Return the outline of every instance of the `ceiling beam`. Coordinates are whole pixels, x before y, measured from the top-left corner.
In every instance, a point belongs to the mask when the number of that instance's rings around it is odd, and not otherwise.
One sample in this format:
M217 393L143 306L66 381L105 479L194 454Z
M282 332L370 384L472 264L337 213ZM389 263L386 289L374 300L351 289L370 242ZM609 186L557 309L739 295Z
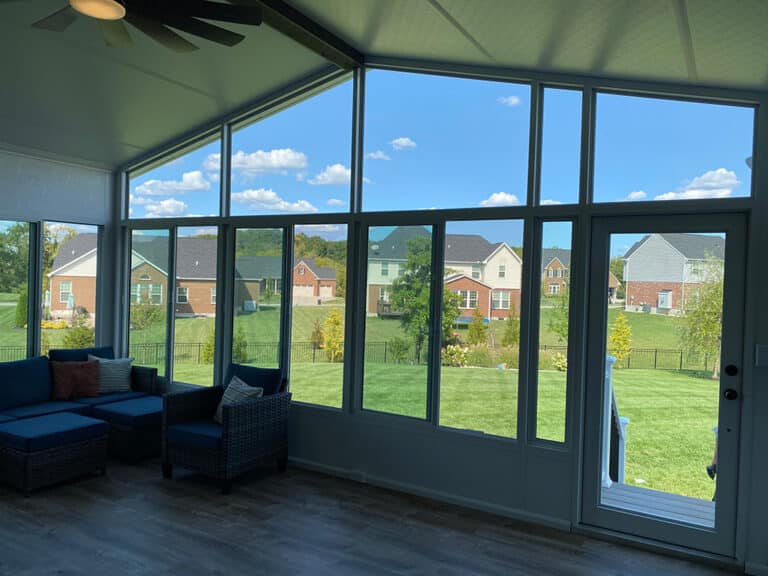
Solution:
M362 66L364 61L364 55L343 40L313 20L309 18L282 0L250 0L246 3L259 4L263 9L263 22L343 69L349 70Z

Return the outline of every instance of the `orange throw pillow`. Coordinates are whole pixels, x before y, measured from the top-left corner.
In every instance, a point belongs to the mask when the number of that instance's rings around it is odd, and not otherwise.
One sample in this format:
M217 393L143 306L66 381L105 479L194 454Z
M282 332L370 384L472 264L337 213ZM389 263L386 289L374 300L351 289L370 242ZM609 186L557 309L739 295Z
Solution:
M67 400L82 397L93 397L98 395L99 361L71 362L64 362L50 361L53 385L53 400Z

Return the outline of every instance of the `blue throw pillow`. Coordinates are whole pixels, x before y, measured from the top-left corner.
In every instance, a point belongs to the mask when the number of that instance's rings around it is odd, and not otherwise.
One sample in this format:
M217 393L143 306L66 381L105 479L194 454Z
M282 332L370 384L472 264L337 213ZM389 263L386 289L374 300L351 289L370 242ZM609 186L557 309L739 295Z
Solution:
M88 354L101 358L110 359L115 359L114 351L112 346L105 346L101 347L97 347L74 349L54 349L49 351L48 356L50 360L62 362L71 362L69 361L83 362L88 361Z
M0 411L26 405L46 402L50 400L52 393L52 385L48 357L41 356L20 361L0 363Z
M261 368L232 363L229 368L224 382L228 384L232 379L235 376L250 386L263 388L263 395L268 396L282 391L282 374L281 369Z

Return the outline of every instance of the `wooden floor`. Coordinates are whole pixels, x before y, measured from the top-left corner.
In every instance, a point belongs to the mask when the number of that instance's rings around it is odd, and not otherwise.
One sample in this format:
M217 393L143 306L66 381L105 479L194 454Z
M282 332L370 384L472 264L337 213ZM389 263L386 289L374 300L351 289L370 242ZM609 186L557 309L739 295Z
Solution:
M501 575L687 575L720 573L717 569L585 537L532 526L507 519L296 469L280 475L266 469L236 484L231 496L222 496L213 484L192 474L170 481L162 481L157 460L136 467L112 463L106 477L93 477L42 491L28 498L0 487L0 575L31 576L86 574L90 576L220 574L224 575L293 574L324 575L368 574Z
M663 518L706 528L713 528L715 524L715 503L709 500L705 500L623 484L614 483L610 488L602 488L601 499L601 504L629 511L656 516Z

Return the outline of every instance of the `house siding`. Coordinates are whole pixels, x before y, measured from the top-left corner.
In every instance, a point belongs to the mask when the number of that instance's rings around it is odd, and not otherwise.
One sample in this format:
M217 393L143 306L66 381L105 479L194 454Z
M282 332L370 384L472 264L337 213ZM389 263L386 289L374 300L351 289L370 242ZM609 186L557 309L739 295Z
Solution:
M52 317L56 319L69 318L71 315L71 311L67 309L67 303L60 302L60 290L62 282L71 282L75 308L84 307L90 315L95 314L96 294L96 283L94 277L75 276L63 275L56 275L50 278L50 312Z
M542 283L543 289L542 296L546 296L551 294L550 286L557 285L559 290L558 294L563 294L566 290L568 279L568 268L556 257L545 266L542 276ZM564 271L565 277L556 275L556 271L560 271ZM552 277L549 276L549 270L553 271Z
M515 252L506 246L503 246L493 254L483 266L481 280L495 289L513 289L520 290L521 286L522 262ZM500 265L505 265L505 274L503 278L499 277L498 270Z
M682 283L684 279L684 273L685 259L683 255L658 235L651 235L644 243L635 250L625 262L624 273L625 284L629 282L673 282Z

